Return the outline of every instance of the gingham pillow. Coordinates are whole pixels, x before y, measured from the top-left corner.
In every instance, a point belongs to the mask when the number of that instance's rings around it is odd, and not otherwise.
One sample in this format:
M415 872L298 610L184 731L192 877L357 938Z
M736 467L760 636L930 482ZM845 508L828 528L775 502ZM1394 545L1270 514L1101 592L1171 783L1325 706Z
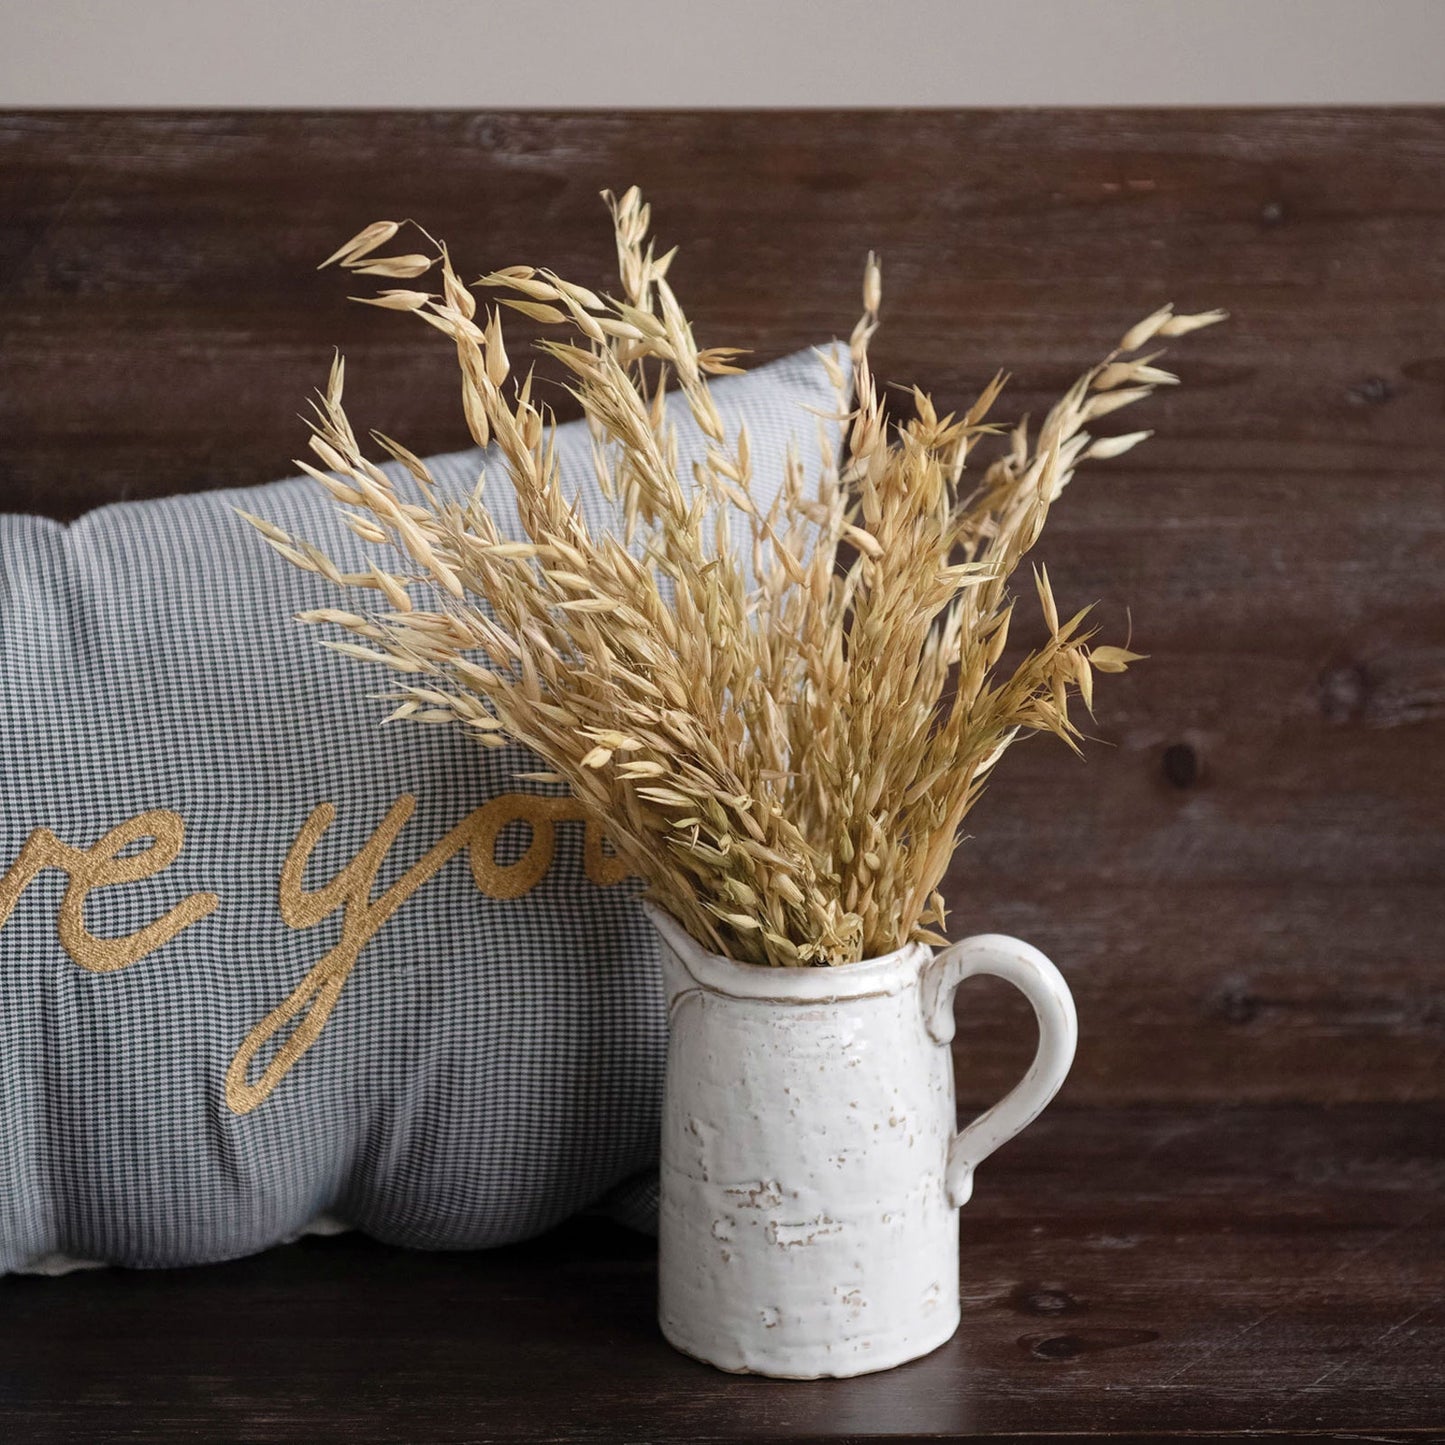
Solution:
M365 551L315 482L292 481L105 507L66 527L37 517L0 515L0 1273L93 1260L141 1267L192 1264L251 1253L331 1219L405 1246L484 1247L530 1236L598 1202L644 1227L651 1213L665 1028L654 941L630 883L560 791L515 779L527 761L515 751L484 752L447 728L378 724L377 678L327 650L291 614L338 601L324 583L281 562L233 512L239 505L319 544L346 569L365 567ZM759 481L781 477L788 440L816 467L824 440L810 411L836 405L821 361L807 351L716 386L729 427L746 420ZM595 525L606 521L584 426L559 429L561 469ZM469 451L433 461L442 485L471 488L481 456ZM676 409L683 468L702 450L682 407Z

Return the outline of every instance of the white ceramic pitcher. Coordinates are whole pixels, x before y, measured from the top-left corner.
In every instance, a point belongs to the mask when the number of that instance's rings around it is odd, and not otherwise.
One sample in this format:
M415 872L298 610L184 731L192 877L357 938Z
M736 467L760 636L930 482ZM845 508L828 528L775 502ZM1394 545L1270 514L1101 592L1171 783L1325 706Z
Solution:
M1061 1086L1074 1056L1077 1023L1069 990L1052 962L1030 945L1002 935L979 935L937 952L916 943L883 957L838 967L794 969L741 964L701 949L667 913L648 908L660 936L670 1022L662 1132L659 1309L662 1332L677 1349L725 1370L791 1378L846 1376L888 1368L933 1350L950 1338L959 1323L958 1209L970 1199L975 1166L1037 1116ZM962 980L980 973L1007 979L1027 995L1039 1021L1036 1059L1020 1085L976 1121L957 1133L951 1053L954 991Z

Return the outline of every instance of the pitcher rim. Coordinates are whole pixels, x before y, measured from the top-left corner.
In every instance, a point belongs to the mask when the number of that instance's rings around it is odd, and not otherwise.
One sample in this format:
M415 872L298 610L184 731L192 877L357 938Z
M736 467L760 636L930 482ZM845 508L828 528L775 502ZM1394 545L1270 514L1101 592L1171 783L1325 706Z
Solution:
M643 899L642 907L664 945L697 984L726 996L781 1002L806 1003L892 994L916 984L933 952L924 944L913 941L889 953L851 963L821 967L787 967L741 962L702 947L676 918L658 904Z

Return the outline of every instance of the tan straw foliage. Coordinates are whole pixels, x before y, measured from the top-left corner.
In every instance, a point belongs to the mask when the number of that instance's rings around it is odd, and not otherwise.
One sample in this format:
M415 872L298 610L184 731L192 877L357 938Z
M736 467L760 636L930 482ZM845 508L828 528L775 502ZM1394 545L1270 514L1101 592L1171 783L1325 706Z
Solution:
M1008 585L1080 460L1117 456L1149 433L1092 439L1088 424L1177 380L1140 349L1221 318L1155 311L1071 387L1036 431L1014 427L1005 453L966 486L965 461L1003 384L998 376L964 415L942 415L916 390L913 420L889 423L868 365L882 278L870 255L848 377L829 355L844 440L839 460L812 478L792 458L770 507L757 507L746 433L727 435L706 379L735 369L732 349L699 350L649 235L649 210L635 189L607 200L615 225L621 296L602 296L545 270L510 266L474 283L495 300L483 313L440 245L429 255L376 256L401 227L376 222L328 258L354 273L413 279L439 266L441 291L388 288L368 303L413 312L455 342L467 425L478 445L497 444L528 541L504 540L488 510L483 480L468 500L440 496L421 461L394 440L375 439L416 481L404 495L363 452L343 409L340 361L316 407L310 474L331 493L360 537L387 548L365 573L343 573L316 547L251 518L281 555L341 587L374 593L374 606L303 614L351 635L327 645L397 672L394 717L461 726L490 748L514 739L540 756L551 771L526 776L567 783L656 899L705 945L745 962L837 965L891 951L911 939L941 942L941 883L969 810L1003 751L1022 734L1047 730L1077 749L1073 696L1091 710L1094 673L1122 672L1136 654L1091 643L1084 612L1060 619L1045 571L1034 575L1048 636L1009 672L1000 670L1014 604ZM617 509L616 530L594 536L560 488L551 414L534 397L532 372L517 377L503 341L502 308L518 311L556 333L537 347L563 371L591 426L599 485ZM681 477L669 407L683 404L706 439L706 460ZM752 557L729 544L737 514L747 517Z

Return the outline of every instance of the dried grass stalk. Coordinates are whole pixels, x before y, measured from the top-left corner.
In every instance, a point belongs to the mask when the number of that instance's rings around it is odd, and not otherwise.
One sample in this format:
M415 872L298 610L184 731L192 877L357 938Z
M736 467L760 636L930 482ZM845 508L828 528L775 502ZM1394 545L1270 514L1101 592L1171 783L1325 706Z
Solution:
M868 346L878 322L882 273L869 256L848 376L829 357L845 442L839 464L810 479L793 460L771 507L756 506L747 435L726 436L706 378L736 370L734 349L699 349L651 238L649 209L635 189L607 200L615 228L621 295L604 297L543 269L509 266L474 283L495 300L482 314L445 250L377 257L401 227L375 222L328 258L355 273L412 278L439 267L441 291L387 288L369 303L416 314L455 343L466 420L477 445L497 444L528 540L503 539L487 506L483 481L465 502L439 496L421 460L384 435L375 441L416 480L410 501L364 453L345 412L340 359L315 407L310 474L332 494L358 536L389 548L389 563L348 575L311 544L257 521L268 542L295 565L374 596L374 606L304 615L351 637L328 645L396 672L395 717L461 727L493 749L513 739L534 751L596 818L654 898L705 944L739 960L779 965L840 964L887 952L914 938L940 943L945 910L938 888L981 787L1007 747L1025 733L1049 732L1078 749L1072 698L1092 711L1094 674L1122 672L1137 654L1093 643L1085 610L1061 620L1046 571L1033 574L1048 636L1009 671L1000 670L1015 602L1008 586L1080 460L1118 456L1149 433L1094 439L1088 425L1176 380L1145 347L1222 319L1158 309L1067 390L1035 433L1015 425L1004 453L967 486L965 464L1004 382L998 375L964 414L939 416L929 396L915 390L913 419L891 425L869 367ZM504 306L556 331L537 348L562 370L593 431L599 485L616 506L618 531L595 536L561 493L550 412L534 398L532 371L516 376L502 336ZM705 461L680 477L670 408L681 401L706 439ZM726 542L738 511L748 519L753 556L743 559Z

